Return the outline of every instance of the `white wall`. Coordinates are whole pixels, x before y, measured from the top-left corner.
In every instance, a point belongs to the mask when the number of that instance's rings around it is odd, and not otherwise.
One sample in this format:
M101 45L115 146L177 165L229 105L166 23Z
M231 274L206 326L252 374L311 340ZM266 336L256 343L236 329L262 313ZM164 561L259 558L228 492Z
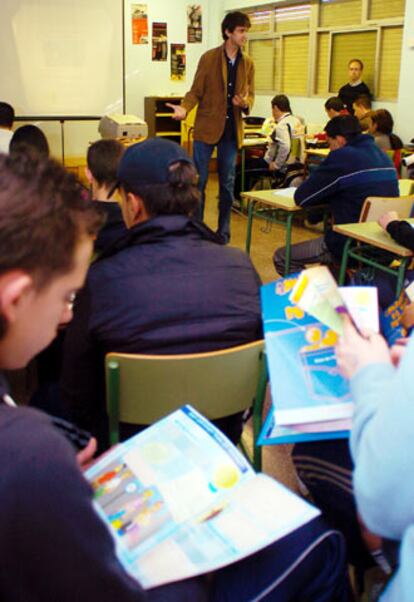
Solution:
M144 45L132 45L131 36L130 2L125 0L125 32L126 66L127 83L126 88L126 112L144 117L144 100L145 96L174 94L181 95L187 91L191 84L199 58L209 48L208 33L210 26L209 20L211 11L209 5L214 4L205 0L199 3L202 5L203 31L203 43L187 44L186 8L190 2L186 0L175 0L171 2L164 0L148 0L149 41L151 42L151 33L152 22L167 22L168 50L168 59L164 62L151 61L151 43ZM170 81L170 43L185 43L187 64L185 81L181 82Z

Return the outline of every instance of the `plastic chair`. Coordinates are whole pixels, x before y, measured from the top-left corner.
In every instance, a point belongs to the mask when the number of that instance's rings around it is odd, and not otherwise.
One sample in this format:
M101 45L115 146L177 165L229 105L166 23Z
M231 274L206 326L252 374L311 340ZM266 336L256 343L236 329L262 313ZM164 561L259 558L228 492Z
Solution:
M398 181L399 189L399 193L401 197L412 195L414 190L414 180L408 179L401 179Z
M252 463L257 470L261 470L261 449L255 445L262 426L262 411L267 381L267 375L263 352L264 340L255 342L223 350L205 353L184 355L150 355L115 353L108 353L105 361L107 402L111 445L119 442L119 422L149 425L185 404L190 404L209 419L215 420L253 407L253 458ZM246 456L245 447L241 445L242 449Z

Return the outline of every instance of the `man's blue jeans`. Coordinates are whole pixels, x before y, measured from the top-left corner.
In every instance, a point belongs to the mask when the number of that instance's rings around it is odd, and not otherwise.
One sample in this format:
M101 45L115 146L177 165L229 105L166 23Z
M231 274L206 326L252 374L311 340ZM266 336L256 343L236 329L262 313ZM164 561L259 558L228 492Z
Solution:
M236 139L227 139L222 137L216 145L212 144L208 144L200 141L194 141L193 150L193 156L194 162L199 174L199 188L201 195L199 211L194 215L201 221L203 221L205 201L205 190L208 178L208 167L211 156L215 146L217 146L217 153L219 184L219 215L217 232L222 235L227 243L230 239L230 217L234 191L235 169L237 150L237 144Z

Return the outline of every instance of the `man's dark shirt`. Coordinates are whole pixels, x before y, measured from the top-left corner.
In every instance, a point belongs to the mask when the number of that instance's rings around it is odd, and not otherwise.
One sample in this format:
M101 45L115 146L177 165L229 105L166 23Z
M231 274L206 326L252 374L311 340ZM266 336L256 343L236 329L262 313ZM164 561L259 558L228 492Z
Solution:
M367 85L363 82L355 86L352 86L348 83L341 87L339 91L338 95L352 116L354 114L353 103L358 96L365 95L371 98L371 93Z

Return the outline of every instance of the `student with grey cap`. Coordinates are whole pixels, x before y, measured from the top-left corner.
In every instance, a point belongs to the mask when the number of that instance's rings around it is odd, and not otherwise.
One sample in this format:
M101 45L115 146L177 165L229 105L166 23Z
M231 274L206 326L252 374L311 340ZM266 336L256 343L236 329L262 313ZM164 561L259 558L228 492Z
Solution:
M105 403L102 359L107 351L155 353L188 353L229 347L258 338L262 334L258 297L259 279L248 257L240 250L224 246L220 237L191 217L199 200L194 166L184 150L173 142L160 139L151 139L127 149L118 170L124 219L129 230L116 249L103 254L90 268L86 283L75 304L73 320L67 332L62 388L67 402L72 405L74 419L98 434L105 421ZM267 548L241 561L209 575L168 585L146 592L147 600L169 602L213 602L265 600L271 602L302 600L345 602L350 599L343 541L338 533L327 528L319 517Z

